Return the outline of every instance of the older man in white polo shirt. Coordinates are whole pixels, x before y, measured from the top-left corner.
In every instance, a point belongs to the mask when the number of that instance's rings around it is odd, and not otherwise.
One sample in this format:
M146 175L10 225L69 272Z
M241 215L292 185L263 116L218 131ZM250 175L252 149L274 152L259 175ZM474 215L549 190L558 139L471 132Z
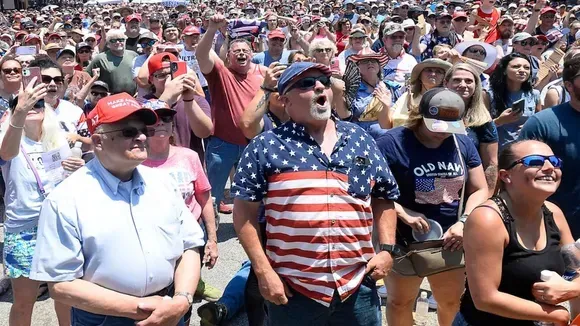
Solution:
M121 93L101 99L87 117L96 157L58 186L43 203L39 224L39 233L30 278L48 283L53 299L72 306L72 326L114 326L154 325L183 325L182 317L190 307L200 274L199 247L204 245L203 232L182 199L179 191L169 178L157 171L140 165L147 157L146 138L155 132L150 126L156 123L157 117L153 110L143 108L129 94Z

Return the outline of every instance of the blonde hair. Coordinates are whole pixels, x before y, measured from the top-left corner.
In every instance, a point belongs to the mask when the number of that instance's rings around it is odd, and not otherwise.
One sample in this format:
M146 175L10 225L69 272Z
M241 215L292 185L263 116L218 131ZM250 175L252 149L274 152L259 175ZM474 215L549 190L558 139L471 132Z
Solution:
M106 34L106 42L109 43L111 39L120 39L118 38L126 39L127 37L124 32L123 33L120 29L116 29L112 28Z
M335 44L328 39L326 38L321 38L313 40L310 44L309 49L309 55L311 58L317 49L326 48L330 48L332 49L332 53L330 55L331 58L334 57L337 52L337 49Z
M466 127L477 127L491 121L491 116L483 101L482 95L483 91L479 74L471 65L464 63L459 63L450 68L447 72L444 79L447 84L450 81L454 73L459 70L467 71L473 75L475 82L475 91L466 107L465 115L463 119Z
M40 141L45 152L60 148L63 146L68 144L63 132L59 124L59 122L53 108L45 104L44 117L42 124L42 135ZM4 121L1 125L0 138L0 144L3 139L8 128L11 118L12 110L8 110ZM23 132L22 137L25 137Z
M433 49L433 57L436 57L437 55L441 50L446 49L450 50L453 48L449 45L447 44L437 44Z
M409 108L409 114L407 119L405 122L404 127L409 128L407 129L415 130L419 127L423 120L423 116L419 113L418 106L414 108L413 109ZM420 103L420 98L419 101Z

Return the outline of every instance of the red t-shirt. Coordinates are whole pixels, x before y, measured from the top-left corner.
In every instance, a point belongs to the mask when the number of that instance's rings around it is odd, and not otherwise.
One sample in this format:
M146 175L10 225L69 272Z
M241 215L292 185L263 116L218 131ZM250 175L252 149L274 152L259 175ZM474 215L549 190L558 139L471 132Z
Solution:
M258 65L253 68L245 75L239 74L225 67L221 60L215 60L215 65L211 72L204 75L208 83L211 101L212 118L214 126L214 131L213 135L227 142L238 145L247 145L247 140L238 126L239 121L245 109L252 100L264 80Z
M337 55L344 51L346 47L348 44L349 39L349 35L345 35L341 33L343 32L338 31L336 34L336 44L338 52Z
M481 8L477 8L477 16L487 21L491 24L491 28L489 33L485 38L484 42L489 43L493 43L498 39L498 35L497 24L500 17L500 14L497 8L493 8L492 13L487 13L483 12ZM479 37L479 31L474 31L474 37L477 38ZM477 19L473 25L478 25Z

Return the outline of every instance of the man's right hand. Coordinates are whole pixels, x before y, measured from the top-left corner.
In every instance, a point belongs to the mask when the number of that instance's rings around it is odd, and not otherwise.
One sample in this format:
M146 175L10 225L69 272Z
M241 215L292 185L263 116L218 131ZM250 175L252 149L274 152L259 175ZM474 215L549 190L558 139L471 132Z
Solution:
M293 296L286 284L274 270L270 268L270 270L258 276L258 283L260 292L264 299L273 303L277 305L284 305L288 303L288 298Z
M227 25L227 21L225 17L223 15L219 14L215 14L214 16L210 18L209 23L209 29L214 29L216 30L226 25Z
M278 62L273 62L268 68L264 77L263 86L266 88L271 89L275 89L277 86L278 79L283 72L286 68L288 66L284 65L279 65Z

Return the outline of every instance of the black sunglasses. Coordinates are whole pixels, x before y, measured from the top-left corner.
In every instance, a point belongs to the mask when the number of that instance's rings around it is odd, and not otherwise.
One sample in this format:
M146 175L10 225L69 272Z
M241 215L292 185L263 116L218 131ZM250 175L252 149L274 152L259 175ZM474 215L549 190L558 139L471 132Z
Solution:
M121 132L122 136L126 138L134 138L139 135L143 134L147 137L151 137L155 135L155 129L152 127L146 127L139 129L135 127L127 127L125 128L111 131L101 132L101 134L112 133L117 132Z
M533 46L534 46L538 43L535 41L531 40L527 41L529 40L523 40L525 41L520 41L519 44L524 47L528 45Z
M312 88L315 86L317 81L321 82L326 88L330 87L331 85L331 78L325 75L320 75L322 76L314 77L306 77L299 80L294 83L286 92L286 93L293 89L297 88L300 89L304 90Z
M108 94L105 92L99 92L91 91L91 95L95 97L106 97Z
M8 75L9 74L13 73L13 72L17 74L19 74L21 73L21 69L19 68L3 68L2 71L3 73Z
M52 80L56 84L60 84L64 83L64 77L60 76L56 76L54 77L46 75L42 75L42 83L46 84L50 84Z
M535 167L539 168L543 167L546 160L548 160L554 168L560 169L563 165L563 161L559 158L554 155L547 156L535 154L531 155L528 155L514 162L508 166L506 170L512 169L514 167L519 164L521 164L527 167Z
M170 123L174 121L173 116L174 115L169 115L165 114L163 115L158 115L159 119L164 123Z
M479 54L483 56L486 56L486 51L483 49L473 49L471 48L466 51L474 54Z

